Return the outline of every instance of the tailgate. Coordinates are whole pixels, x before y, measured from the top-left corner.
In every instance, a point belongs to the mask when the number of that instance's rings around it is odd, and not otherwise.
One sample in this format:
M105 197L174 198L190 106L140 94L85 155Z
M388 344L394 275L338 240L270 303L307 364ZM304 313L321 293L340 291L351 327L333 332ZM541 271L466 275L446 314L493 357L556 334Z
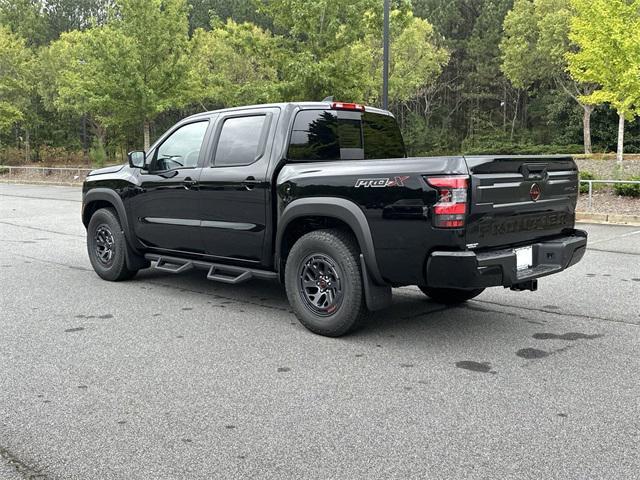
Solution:
M578 169L572 158L564 156L487 156L473 157L465 157L471 178L471 193L469 217L467 223L466 240L470 248L484 248L522 244L544 237L560 234L574 226L576 205L578 194Z

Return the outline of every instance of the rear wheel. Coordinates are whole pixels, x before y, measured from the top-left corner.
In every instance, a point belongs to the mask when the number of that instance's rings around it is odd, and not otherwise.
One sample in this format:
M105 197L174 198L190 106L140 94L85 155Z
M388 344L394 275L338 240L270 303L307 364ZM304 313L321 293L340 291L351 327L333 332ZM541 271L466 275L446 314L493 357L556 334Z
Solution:
M87 230L87 244L89 259L95 271L101 278L111 281L119 281L132 278L138 271L127 268L126 257L126 240L118 218L114 210L107 207L96 211L91 218Z
M343 335L354 329L367 314L359 261L359 251L356 243L352 236L339 230L317 230L304 235L294 245L287 258L285 269L285 283L288 299L299 321L307 328L317 334L334 337Z
M426 295L438 303L449 304L459 304L476 297L482 293L484 289L463 290L459 289L437 288L424 287L420 286L419 289Z

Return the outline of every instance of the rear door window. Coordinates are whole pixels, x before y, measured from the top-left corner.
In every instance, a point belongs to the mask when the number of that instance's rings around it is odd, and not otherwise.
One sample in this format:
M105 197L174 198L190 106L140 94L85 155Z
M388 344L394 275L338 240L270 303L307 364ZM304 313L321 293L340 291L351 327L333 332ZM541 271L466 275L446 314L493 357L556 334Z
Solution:
M267 115L253 115L242 117L233 117L225 119L220 134L216 150L214 162L215 166L238 166L251 164L259 158L264 142L264 129Z

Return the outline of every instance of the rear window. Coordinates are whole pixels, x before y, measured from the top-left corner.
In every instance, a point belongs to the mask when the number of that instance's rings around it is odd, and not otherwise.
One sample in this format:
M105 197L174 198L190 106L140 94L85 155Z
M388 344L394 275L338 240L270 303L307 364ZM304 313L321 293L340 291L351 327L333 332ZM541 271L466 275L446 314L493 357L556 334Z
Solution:
M321 161L396 158L401 158L406 156L403 140L395 119L391 116L366 112L359 112L336 110L304 110L297 113L294 123L287 156L289 160Z

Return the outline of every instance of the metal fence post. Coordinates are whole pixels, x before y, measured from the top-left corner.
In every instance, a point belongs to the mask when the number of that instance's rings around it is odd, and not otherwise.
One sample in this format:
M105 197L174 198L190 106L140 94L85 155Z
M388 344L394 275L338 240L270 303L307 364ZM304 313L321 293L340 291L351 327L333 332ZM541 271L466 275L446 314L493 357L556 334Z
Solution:
M589 189L588 190L588 209L591 210L592 208L592 200L593 182L590 180L589 179L588 185Z

